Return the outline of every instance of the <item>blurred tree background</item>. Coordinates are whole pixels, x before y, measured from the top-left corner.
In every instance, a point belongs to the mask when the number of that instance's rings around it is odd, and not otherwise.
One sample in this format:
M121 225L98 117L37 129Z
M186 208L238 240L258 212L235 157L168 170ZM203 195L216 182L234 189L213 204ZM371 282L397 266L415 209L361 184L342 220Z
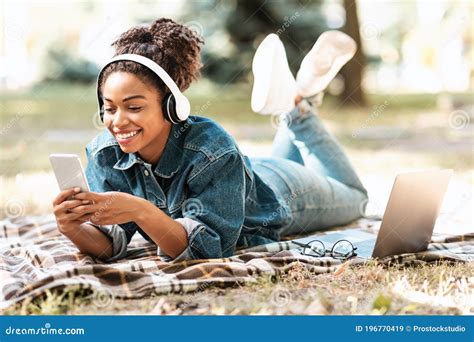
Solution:
M341 21L332 27L328 27L328 21L322 9L324 1L320 0L288 1L248 0L232 1L212 0L208 1L189 1L178 18L206 39L206 45L202 53L203 68L201 75L218 84L224 84L244 82L251 83L251 64L254 53L259 43L270 33L277 33L285 46L291 70L296 74L299 66L306 53L310 50L318 36L323 32L330 29L339 29L344 31L356 40L359 49L354 59L347 64L341 72L343 89L340 95L342 104L354 105L352 104L365 105L365 100L361 84L365 58L362 52L357 13L357 5L355 0L344 0L343 4L347 19ZM57 40L47 43L41 65L41 79L45 81L94 82L99 67L76 54L73 47ZM136 20L144 25L156 19L155 13L148 16L141 16Z
M184 20L206 23L205 35L208 46L203 55L204 69L204 74L214 81L221 83L226 83L230 81L247 81L249 77L252 58L258 44L270 33L277 33L285 46L291 69L295 74L305 53L314 44L315 38L328 29L325 19L320 10L321 1L306 1L303 6L297 2L292 1L284 2L272 2L264 0L243 0L235 3L222 1L217 1L213 3L192 2L188 8L190 12L183 15ZM220 15L216 15L216 7ZM194 13L199 13L197 17Z
M290 67L295 75L298 70L299 66L306 53L310 50L318 36L329 29L338 29L342 30L354 38L359 49L355 58L346 65L342 71L343 90L340 95L342 104L352 104L365 105L365 98L361 85L363 69L365 64L364 56L362 52L357 13L357 5L355 0L344 0L343 4L346 15L346 20L341 20L330 27L322 8L325 1L319 0L289 1L285 2L262 0L242 0L235 2L218 0L211 2L191 2L182 17L185 21L206 23L206 30L194 24L196 31L204 35L210 47L203 51L203 75L218 83L249 81L251 76L250 68L253 55L259 43L270 33L277 33L285 46ZM223 36L227 38L224 44ZM216 16L216 7L219 14Z

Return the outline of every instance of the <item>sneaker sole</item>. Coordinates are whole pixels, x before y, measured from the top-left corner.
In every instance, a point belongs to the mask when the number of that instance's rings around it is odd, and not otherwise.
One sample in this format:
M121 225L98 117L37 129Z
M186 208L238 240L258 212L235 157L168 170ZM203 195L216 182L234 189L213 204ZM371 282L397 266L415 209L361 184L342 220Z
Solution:
M254 81L251 102L251 107L253 111L263 115L281 114L290 111L294 106L294 99L296 95L296 82L289 68L284 46L276 34L269 34L262 42L259 46L256 52L253 60L252 69L254 76Z
M278 36L275 34L269 34L262 42L255 53L252 65L252 71L254 75L254 80L251 101L251 107L254 112L261 112L264 108L266 104L269 91L273 67L275 53L279 43L280 43Z
M299 94L304 97L308 97L313 96L323 91L335 77L340 70L354 55L357 49L355 41L349 36L344 33L337 31L327 31L322 34L316 42L311 50L303 60L300 69L297 74L296 80L298 86ZM316 66L315 63L322 63ZM332 48L332 52L327 50Z

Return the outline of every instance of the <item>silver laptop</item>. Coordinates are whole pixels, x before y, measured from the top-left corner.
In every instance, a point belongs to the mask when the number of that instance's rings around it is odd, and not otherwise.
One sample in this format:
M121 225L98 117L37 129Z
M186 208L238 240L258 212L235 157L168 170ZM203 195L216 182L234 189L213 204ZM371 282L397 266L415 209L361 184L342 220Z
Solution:
M323 241L329 250L338 239L348 239L357 248L356 252L359 257L366 258L372 257L377 258L405 253L412 253L426 250L431 239L435 223L453 170L411 172L397 175L390 196L377 237L372 234L355 229L351 229L339 232L325 234L319 237L308 237L296 241L307 242L316 239Z

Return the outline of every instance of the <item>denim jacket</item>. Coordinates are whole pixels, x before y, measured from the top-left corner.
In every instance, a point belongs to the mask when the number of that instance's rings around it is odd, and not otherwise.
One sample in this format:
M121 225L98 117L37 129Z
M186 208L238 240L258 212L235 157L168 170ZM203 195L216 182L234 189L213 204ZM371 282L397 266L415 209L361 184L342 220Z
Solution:
M188 246L175 260L218 258L233 256L236 247L248 247L279 240L277 229L289 223L291 219L291 213L289 208L281 197L253 170L249 158L241 153L234 140L219 124L210 119L191 115L185 122L173 124L163 154L155 167L141 159L137 153L124 153L113 135L106 129L93 139L86 147L88 162L86 174L91 190L95 192L119 191L143 198L151 202L173 219L182 224L188 235ZM95 226L111 238L113 247L113 254L107 261L117 260L126 256L127 246L133 235L138 231L147 241L154 242L134 221L122 224ZM162 253L158 247L157 252L166 262L173 259Z

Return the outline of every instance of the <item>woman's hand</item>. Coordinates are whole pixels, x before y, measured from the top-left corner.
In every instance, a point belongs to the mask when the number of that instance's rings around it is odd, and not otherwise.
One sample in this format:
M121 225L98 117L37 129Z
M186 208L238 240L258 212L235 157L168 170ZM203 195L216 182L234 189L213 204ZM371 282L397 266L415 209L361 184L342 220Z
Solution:
M82 223L79 219L82 215L72 212L73 209L85 204L89 203L89 201L85 201L74 198L75 194L79 193L80 188L72 188L63 191L59 193L57 197L53 201L53 212L56 218L58 228L61 233L67 233L78 228Z
M75 195L75 199L89 202L89 204L83 204L70 209L71 212L79 216L79 220L82 222L89 221L94 224L100 225L117 224L121 224L135 220L139 212L144 200L140 198L127 193L111 191L109 192L100 193L92 192L82 192Z

